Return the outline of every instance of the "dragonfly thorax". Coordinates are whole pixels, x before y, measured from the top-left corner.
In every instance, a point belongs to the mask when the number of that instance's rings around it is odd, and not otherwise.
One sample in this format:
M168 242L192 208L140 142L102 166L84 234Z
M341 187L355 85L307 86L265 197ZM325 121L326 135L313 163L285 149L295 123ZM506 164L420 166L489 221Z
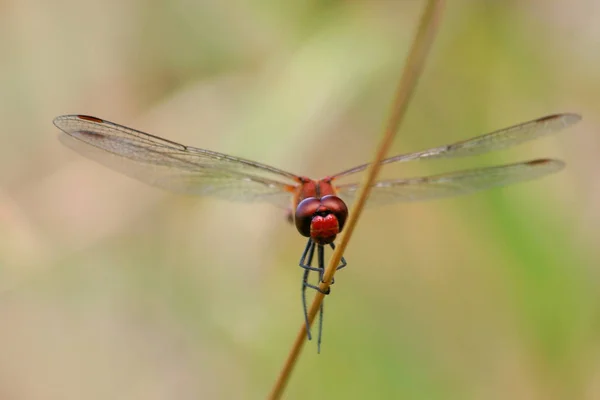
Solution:
M346 204L338 197L334 195L327 195L320 198L312 197L306 198L299 203L296 209L294 221L299 233L306 237L310 237L314 241L319 244L328 244L333 242L338 234L342 231L348 214L348 210Z

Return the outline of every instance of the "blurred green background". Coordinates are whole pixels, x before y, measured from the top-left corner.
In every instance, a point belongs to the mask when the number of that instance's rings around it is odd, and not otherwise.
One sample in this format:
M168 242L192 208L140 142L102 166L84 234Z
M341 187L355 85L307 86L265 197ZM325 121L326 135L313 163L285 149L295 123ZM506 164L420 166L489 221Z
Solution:
M305 243L279 210L268 205L230 203L216 199L180 197L151 188L105 168L61 146L51 121L56 115L78 113L93 115L187 144L249 158L316 178L368 161L372 157L408 47L424 4L419 1L171 1L7 0L0 5L0 399L260 399L266 396L302 323L299 257ZM306 346L285 395L289 399L600 399L600 207L600 118L600 3L594 0L458 1L448 2L440 33L392 153L406 152L444 144L556 112L579 112L585 119L561 134L508 151L470 160L435 161L385 168L383 176L411 176L546 156L566 160L567 170L543 180L455 199L373 208L364 213L345 256L350 265L338 275L326 305L323 351L318 357L315 342Z

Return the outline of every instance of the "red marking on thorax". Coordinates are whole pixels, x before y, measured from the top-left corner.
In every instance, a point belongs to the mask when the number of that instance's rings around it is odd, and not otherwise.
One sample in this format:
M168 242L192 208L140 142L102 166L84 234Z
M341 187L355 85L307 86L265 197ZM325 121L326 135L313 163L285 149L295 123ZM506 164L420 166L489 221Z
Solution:
M331 178L327 177L316 181L306 177L300 177L299 182L294 191L293 206L293 210L295 210L301 201L307 198L312 197L319 199L327 195L335 195L337 194Z

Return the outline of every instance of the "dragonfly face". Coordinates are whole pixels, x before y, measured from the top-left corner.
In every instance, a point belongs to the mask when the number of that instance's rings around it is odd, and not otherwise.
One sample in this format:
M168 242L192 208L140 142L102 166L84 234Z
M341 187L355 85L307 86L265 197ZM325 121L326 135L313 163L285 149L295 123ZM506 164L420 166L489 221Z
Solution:
M304 236L310 238L319 244L329 244L333 242L338 234L342 231L348 214L348 208L341 198L336 195L336 190L332 183L332 178L326 178L316 181L306 177L299 177L299 185L295 188L292 206L294 211L293 214L293 221L299 233Z
M311 197L306 198L299 203L295 212L295 224L300 234L313 240L319 244L329 244L333 242L338 234L342 231L348 214L348 209L345 203L338 197L334 195L327 195L319 198Z

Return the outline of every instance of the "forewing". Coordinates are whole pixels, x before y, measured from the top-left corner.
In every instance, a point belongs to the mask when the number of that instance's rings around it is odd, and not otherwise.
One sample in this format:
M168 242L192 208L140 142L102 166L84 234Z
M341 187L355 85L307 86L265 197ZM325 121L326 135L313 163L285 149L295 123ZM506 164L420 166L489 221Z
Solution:
M381 164L386 164L416 160L442 158L450 158L477 155L504 149L554 133L579 121L581 116L569 113L551 115L496 131L466 140L417 152L399 155L383 160ZM339 178L365 170L370 164L364 164L334 175L333 178Z
M560 170L565 166L562 161L550 159L540 159L530 161L499 166L467 170L444 174L424 177L381 181L374 184L366 205L383 205L401 202L408 202L430 200L472 193L487 189L536 179ZM338 195L349 202L353 202L360 184L348 184L337 186Z
M186 194L215 196L236 201L264 201L283 207L289 207L291 195L289 192L295 184L294 179L295 175L270 166L212 151L190 147L139 131L93 117L74 115L56 117L54 124L65 133L59 137L63 143L81 154L117 171L146 183L172 191Z

